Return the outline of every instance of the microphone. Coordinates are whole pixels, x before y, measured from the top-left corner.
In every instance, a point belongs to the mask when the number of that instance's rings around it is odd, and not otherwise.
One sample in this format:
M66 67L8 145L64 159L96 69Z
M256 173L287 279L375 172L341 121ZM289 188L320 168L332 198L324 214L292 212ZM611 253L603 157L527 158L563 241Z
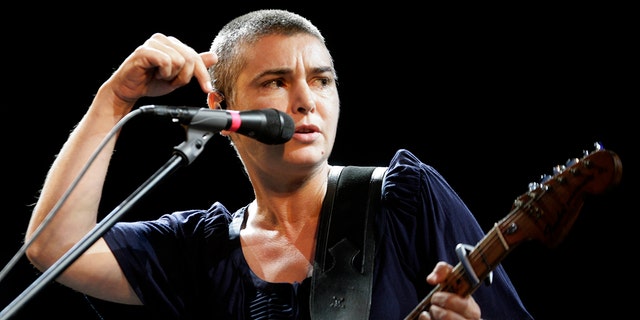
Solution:
M249 136L263 143L273 145L285 143L291 139L295 130L294 120L287 114L272 108L268 109L250 110L246 111L226 110L214 110L206 108L180 107L161 105L146 105L139 108L143 113L149 113L160 116L170 117L185 125L195 128L217 131L226 130Z

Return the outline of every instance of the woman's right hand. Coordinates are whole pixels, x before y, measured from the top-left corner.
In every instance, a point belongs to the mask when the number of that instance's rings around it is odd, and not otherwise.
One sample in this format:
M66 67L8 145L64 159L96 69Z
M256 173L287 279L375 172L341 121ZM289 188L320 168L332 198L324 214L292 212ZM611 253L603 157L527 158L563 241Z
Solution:
M212 52L199 53L176 38L159 33L155 33L133 52L129 55L105 84L115 96L112 102L130 109L138 99L145 96L154 97L167 94L189 83L195 77L203 91L207 93L213 90L210 77L207 69L217 62L217 56Z

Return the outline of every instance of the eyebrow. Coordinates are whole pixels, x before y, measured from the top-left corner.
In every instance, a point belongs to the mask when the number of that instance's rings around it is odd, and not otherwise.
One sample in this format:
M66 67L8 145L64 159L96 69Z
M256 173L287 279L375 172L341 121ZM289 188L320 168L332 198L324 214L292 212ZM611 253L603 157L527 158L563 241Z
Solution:
M283 68L279 69L275 69L267 70L259 74L256 78L257 79L261 78L268 75L284 75L292 73L292 69L286 68ZM334 69L330 66L327 66L323 67L319 67L313 68L311 73L314 74L318 74L328 72L335 74Z

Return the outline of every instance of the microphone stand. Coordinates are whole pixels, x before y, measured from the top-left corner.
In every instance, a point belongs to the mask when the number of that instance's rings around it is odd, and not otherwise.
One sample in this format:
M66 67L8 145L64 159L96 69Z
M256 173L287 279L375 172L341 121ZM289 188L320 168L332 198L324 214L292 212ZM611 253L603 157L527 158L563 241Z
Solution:
M202 151L205 145L215 132L205 130L193 129L190 126L187 130L187 139L183 142L174 148L174 154L166 163L140 186L116 208L114 209L91 230L77 243L71 248L50 267L46 270L26 289L3 310L0 314L0 320L8 319L12 315L47 284L56 278L72 263L105 233L140 199L159 182L171 173L175 172L180 165L185 166L191 164Z

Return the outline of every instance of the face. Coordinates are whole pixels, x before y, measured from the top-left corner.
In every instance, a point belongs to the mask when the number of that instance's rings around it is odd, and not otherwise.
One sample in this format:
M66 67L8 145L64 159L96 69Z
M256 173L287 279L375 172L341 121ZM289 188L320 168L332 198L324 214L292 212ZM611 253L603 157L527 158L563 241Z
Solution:
M245 136L235 133L231 133L234 144L247 168L271 172L285 170L307 169L324 164L330 155L336 135L339 112L339 99L330 54L324 45L314 37L307 35L284 36L280 35L271 35L264 38L242 52L246 63L238 77L235 89L236 94L229 108L240 111L254 109L274 108L287 113L293 118L295 125L295 132L291 140L281 145L267 145Z

